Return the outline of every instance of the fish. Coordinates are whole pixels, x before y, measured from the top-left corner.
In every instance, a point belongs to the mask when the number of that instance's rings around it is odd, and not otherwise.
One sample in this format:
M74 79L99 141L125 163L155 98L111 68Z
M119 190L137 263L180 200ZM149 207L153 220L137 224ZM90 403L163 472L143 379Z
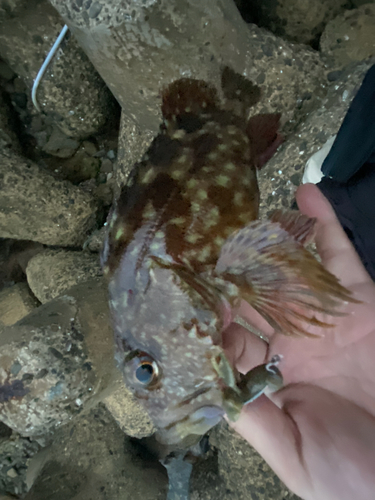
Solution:
M260 88L227 67L222 70L220 94L213 86L202 80L183 78L170 83L162 92L162 122L159 132L142 158L134 167L108 219L107 234L102 254L103 273L107 283L110 310L114 330L116 358L126 384L147 411L156 428L159 441L171 446L182 446L203 435L227 415L230 420L236 420L244 406L258 397L268 388L275 391L282 386L279 355L245 374L240 374L227 358L222 345L223 333L234 320L239 305L244 299L279 332L287 335L304 336L309 335L307 326L326 327L332 325L322 317L338 314L342 303L351 300L351 294L315 258L304 246L313 238L315 221L296 211L277 211L267 220L259 220L259 191L256 172L275 152L283 139L279 131L280 113L254 115L248 119L250 110L260 99Z

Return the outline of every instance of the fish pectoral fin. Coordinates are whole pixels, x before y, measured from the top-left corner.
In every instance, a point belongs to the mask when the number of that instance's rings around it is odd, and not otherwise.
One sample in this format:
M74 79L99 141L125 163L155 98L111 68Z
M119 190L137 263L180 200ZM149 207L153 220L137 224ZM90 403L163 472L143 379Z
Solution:
M295 224L283 218L279 222L265 221L254 221L230 237L223 246L214 272L238 287L242 298L247 301L278 331L288 335L298 335L307 336L311 335L306 330L307 325L322 327L334 326L325 320L324 314L332 316L341 314L338 310L343 301L355 302L348 290L341 285L336 277L326 270L300 242L306 240L311 229L305 229L303 219L295 218ZM281 224L285 224L285 230ZM307 226L311 223L306 221Z
M315 233L316 219L308 217L297 210L283 210L279 209L274 211L270 217L270 221L277 223L291 236L297 241L303 245L306 245L314 240Z

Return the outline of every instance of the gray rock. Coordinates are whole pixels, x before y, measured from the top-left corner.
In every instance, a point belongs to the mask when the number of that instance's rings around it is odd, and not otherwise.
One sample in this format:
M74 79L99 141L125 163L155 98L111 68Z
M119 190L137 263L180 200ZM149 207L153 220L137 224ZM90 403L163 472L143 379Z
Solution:
M333 68L342 68L350 63L364 60L375 55L375 3L367 3L354 10L348 10L338 16L327 24L320 40L320 46L322 55Z
M120 372L118 372L118 377L116 381L113 385L113 392L103 400L103 402L108 410L116 421L119 426L127 435L138 439L150 436L156 431L148 416L137 400L129 391L126 387L122 379Z
M20 150L20 146L19 141L14 131L12 126L11 113L11 109L9 105L4 100L2 93L0 91L0 149L7 149L12 148L18 151Z
M219 475L223 480L227 495L225 498L229 499L244 500L266 500L270 499L275 500L298 500L299 497L293 495L273 472L262 458L244 439L223 423L215 427L210 436L210 443L218 449L218 463Z
M324 28L325 24L332 19L346 8L348 4L347 0L315 0L311 1L289 0L256 0L251 2L251 12L257 16L257 24L268 29L275 34L291 41L308 44L312 43L317 41Z
M114 372L112 332L110 328L105 290L101 281L97 279L77 286L69 290L69 295L63 296L40 307L13 326L3 327L0 331L0 420L23 436L41 436L48 435L59 425L67 422L75 415L79 414L90 399L100 398L104 390L110 385Z
M32 462L40 461L41 472L24 500L52 499L57 500L124 500L129 498L136 500L165 500L167 489L167 474L157 459L148 454L126 437L105 408L100 405L89 412L81 415L70 424L61 428L54 436L53 444L41 453L41 457L36 456ZM31 463L33 467L38 467L38 464Z
M72 156L79 147L79 142L76 140L69 137L63 133L60 129L56 127L52 127L52 132L51 134L45 142L42 134L36 135L39 139L39 145L43 150L49 154L63 158L68 158Z
M53 250L45 250L37 255L29 261L26 272L28 283L34 294L41 303L45 303L57 297L76 284L87 281L91 278L101 275L101 269L98 255L79 251Z
M87 232L92 228L95 222L95 214L96 208L93 197L66 181L59 181L35 164L7 151L3 150L0 154L0 180L1 184L0 197L0 237L37 241L45 244L67 246L77 246L82 244L87 236Z
M113 108L113 99L105 85L85 55L72 37L67 37L47 70L39 88L37 96L40 107L49 118L49 122L58 125L65 134L74 138L82 138L97 133L106 123ZM19 2L19 8L15 7L0 26L0 55L16 73L24 78L30 91L34 80L45 58L55 41L63 25L58 15L46 0L31 0L26 3Z
M293 201L296 188L301 182L304 169L306 162L316 151L320 149L331 136L336 134L347 111L352 99L356 93L368 69L375 61L374 60L350 66L331 87L321 107L314 111L309 116L286 141L272 159L259 171L258 178L261 197L260 214L263 218L270 214L273 210L281 208L290 208Z
M15 433L11 433L3 437L0 432L0 500L10 500L15 498L11 497L2 496L1 493L9 493L18 497L27 493L28 489L26 477L28 466L33 456L39 451L41 447L38 443L27 438L23 438Z
M6 288L0 291L0 324L7 326L12 325L26 316L38 306L38 302L28 286L27 283L18 283L10 287Z

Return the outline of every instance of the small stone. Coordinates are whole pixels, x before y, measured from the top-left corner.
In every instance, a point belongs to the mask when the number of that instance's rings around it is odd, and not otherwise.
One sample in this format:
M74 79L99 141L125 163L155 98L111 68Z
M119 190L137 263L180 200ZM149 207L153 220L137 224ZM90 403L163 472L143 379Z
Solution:
M11 287L0 290L0 322L7 326L14 324L28 314L38 306L38 302L28 286L27 283L17 283Z
M83 141L82 146L83 149L85 153L91 156L95 156L98 150L95 144L89 141Z
M79 251L55 250L45 250L37 255L29 261L26 272L28 283L31 289L40 302L45 303L57 297L76 284L84 282L94 277L101 275L101 269L98 255Z
M114 172L113 171L113 164L111 160L107 158L103 158L101 162L100 172L105 174Z
M17 471L13 468L12 468L7 471L7 476L11 478L16 478L18 476Z
M353 62L359 62L375 55L375 3L367 3L356 9L345 11L327 24L320 40L320 46L323 59L327 61L332 67L340 69Z

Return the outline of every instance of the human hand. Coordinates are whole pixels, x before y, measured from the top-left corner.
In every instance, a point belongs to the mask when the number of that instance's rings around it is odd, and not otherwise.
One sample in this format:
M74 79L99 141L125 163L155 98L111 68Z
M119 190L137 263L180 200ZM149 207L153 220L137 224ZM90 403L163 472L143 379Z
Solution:
M247 304L241 312L254 325L271 339L268 350L265 343L239 326L233 324L223 340L228 357L243 374L277 354L284 355L279 367L285 382L284 388L268 397L264 396L245 406L238 421L233 426L262 456L290 489L305 500L373 500L375 496L375 284L368 275L354 249L341 227L329 203L316 186L307 183L298 189L296 197L301 212L318 219L316 245L325 267L339 278L342 284L352 291L353 297L362 302L345 304L343 308L345 315L333 318L334 327L325 330L309 327L308 331L318 334L319 338L293 338L278 334Z

